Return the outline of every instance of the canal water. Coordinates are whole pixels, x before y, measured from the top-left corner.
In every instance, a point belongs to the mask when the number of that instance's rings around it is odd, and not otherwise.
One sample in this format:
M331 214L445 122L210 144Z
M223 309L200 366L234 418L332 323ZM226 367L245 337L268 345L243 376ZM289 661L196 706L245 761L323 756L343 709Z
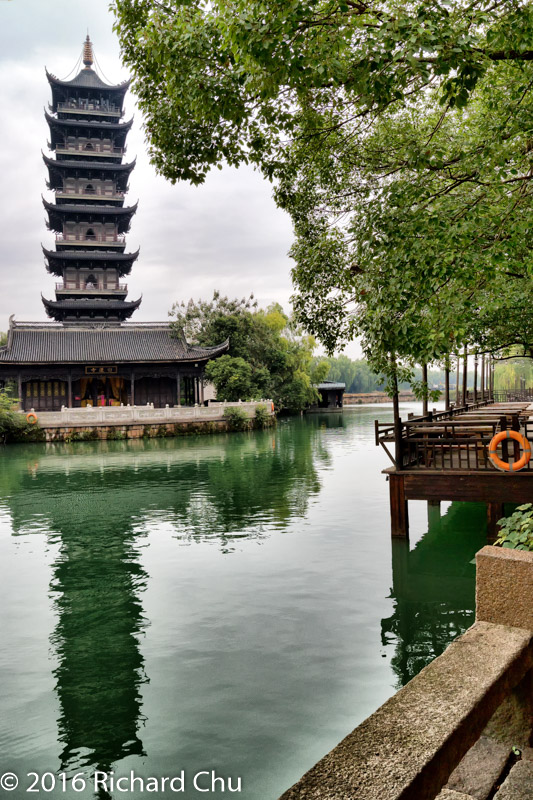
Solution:
M0 451L0 557L1 561L0 742L2 772L14 772L20 783L9 797L26 797L29 786L56 797L146 797L148 783L161 794L193 800L208 797L239 797L245 800L272 800L472 623L474 610L474 554L484 543L484 507L454 503L429 521L425 503L411 503L411 545L390 540L387 484L381 470L389 465L385 451L374 446L373 420L392 418L391 408L366 406L345 412L280 420L275 431L170 439L6 447ZM112 778L140 778L126 793L113 787ZM184 777L183 783L162 786L162 778ZM94 771L101 775L94 793Z

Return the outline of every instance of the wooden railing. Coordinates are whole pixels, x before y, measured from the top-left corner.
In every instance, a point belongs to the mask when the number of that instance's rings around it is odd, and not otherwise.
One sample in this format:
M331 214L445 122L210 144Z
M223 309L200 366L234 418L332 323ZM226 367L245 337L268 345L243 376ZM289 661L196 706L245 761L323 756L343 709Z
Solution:
M489 457L489 445L496 432L509 429L522 432L529 440L533 440L533 421L528 414L503 411L501 416L492 417L488 416L481 420L456 417L490 405L491 401L486 400L441 412L431 412L427 415L393 423L381 423L375 420L375 443L382 446L397 470L493 470L494 466ZM519 444L513 440L504 440L501 445L503 460L513 462L520 458ZM395 455L388 450L387 443L395 443ZM528 471L533 469L533 462L529 462L524 469Z
M69 144L67 145L61 145L56 147L56 153L63 154L68 154L72 152L81 152L85 155L89 156L94 155L121 156L125 154L127 148L122 148L100 145L94 145L88 148L82 144Z
M83 236L79 234L56 234L55 239L57 243L81 243L85 244L104 243L112 244L119 243L121 244L125 243L125 236L122 234L114 235L105 235Z
M115 286L108 286L106 287L93 285L81 286L69 286L62 283L56 283L55 287L57 291L67 291L90 292L92 291L96 293L107 292L127 292L128 288L128 284L119 284Z
M121 108L112 104L107 104L106 106L102 106L98 103L79 100L78 102L57 102L57 110L62 112L69 111L75 113L93 113L95 112L102 115L118 116L122 116L123 112Z
M89 189L73 188L56 189L56 197L71 197L69 196L93 197L122 200L125 196L125 193L121 191Z

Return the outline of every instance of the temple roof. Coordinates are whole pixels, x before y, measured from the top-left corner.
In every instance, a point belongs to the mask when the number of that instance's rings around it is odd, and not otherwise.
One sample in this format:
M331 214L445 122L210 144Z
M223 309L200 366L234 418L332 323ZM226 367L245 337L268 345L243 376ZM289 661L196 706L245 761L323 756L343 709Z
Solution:
M229 340L213 347L200 347L188 344L183 337L174 337L169 323L78 323L70 328L56 323L18 323L11 320L7 346L0 347L0 363L37 364L111 363L204 361L222 354L228 350Z
M346 384L341 382L329 381L324 381L324 382L317 384L316 387L319 390L345 390Z

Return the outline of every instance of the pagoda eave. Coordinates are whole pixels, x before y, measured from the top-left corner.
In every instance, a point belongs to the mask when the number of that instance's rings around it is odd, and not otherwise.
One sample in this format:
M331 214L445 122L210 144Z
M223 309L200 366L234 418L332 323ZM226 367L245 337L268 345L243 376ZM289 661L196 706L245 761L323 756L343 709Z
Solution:
M46 75L51 87L60 87L69 89L74 88L88 88L103 89L110 91L119 92L125 94L131 84L131 79L128 79L117 85L106 84L92 69L83 70L73 79L69 81L60 80L45 68ZM82 75L84 79L86 73L90 79L90 83L86 80L80 79Z
M124 320L130 317L135 310L139 307L142 301L142 296L135 301L115 300L107 300L96 298L80 298L68 300L59 300L53 301L41 296L47 315L57 321L78 319L82 320L99 319L115 319Z
M86 222L90 224L99 222L104 223L111 221L115 222L119 234L129 232L132 218L137 209L137 204L131 207L105 206L94 205L89 206L64 204L60 205L51 204L43 198L43 204L49 216L48 228L57 232L62 232L65 222Z
M65 172L72 170L98 171L115 173L130 173L134 168L136 163L136 159L128 163L115 163L109 164L105 162L96 162L70 159L58 160L48 157L42 152L43 160L50 169Z
M82 129L93 129L99 132L111 132L115 134L127 134L130 130L134 121L133 117L126 122L116 122L100 120L61 119L52 115L45 109L45 117L50 129L54 129L62 130L74 127Z
M71 266L85 268L93 268L116 269L120 276L128 275L139 255L140 249L131 253L111 252L96 252L92 250L49 250L42 246L43 253L47 261L46 268L49 273L61 277L66 266Z

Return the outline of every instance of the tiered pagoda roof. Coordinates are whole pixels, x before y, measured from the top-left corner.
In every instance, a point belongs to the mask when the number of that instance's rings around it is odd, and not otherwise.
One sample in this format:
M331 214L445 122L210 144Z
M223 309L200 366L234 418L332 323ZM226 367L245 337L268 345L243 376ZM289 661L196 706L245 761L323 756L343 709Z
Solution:
M127 287L117 281L122 276L129 273L138 253L125 253L126 244L124 236L129 230L138 205L124 206L129 176L136 163L123 163L126 138L133 121L122 122L124 96L129 86L129 80L117 85L107 84L93 68L93 46L87 35L83 52L83 69L71 80L60 80L47 71L47 77L52 90L52 102L45 116L50 128L50 149L56 153L54 158L42 154L49 173L48 187L56 193L55 202L43 201L48 217L47 227L57 233L55 251L44 249L48 271L63 278L63 283L56 286L56 300L42 299L48 315L61 322L91 321L119 321L129 318L142 300L126 301Z

